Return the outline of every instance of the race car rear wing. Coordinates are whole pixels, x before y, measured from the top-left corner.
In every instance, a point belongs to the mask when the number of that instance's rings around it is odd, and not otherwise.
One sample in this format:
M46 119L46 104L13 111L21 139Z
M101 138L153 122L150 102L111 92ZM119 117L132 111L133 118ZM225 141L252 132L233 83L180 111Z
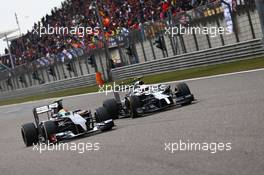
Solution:
M33 109L33 113L37 127L39 123L39 115L42 114L47 113L48 120L49 120L51 115L55 114L62 108L63 108L62 104L62 100L57 100L59 101L56 101L51 104L39 107ZM53 114L50 113L52 110Z
M55 101L52 103L51 104L39 107L33 109L33 112L34 110L36 114L41 114L49 112L53 110L53 109L62 108L63 108L62 103L62 99Z
M35 114L41 114L49 112L53 110L54 109L58 108L58 103L55 103L48 105L36 108L33 110L37 113Z

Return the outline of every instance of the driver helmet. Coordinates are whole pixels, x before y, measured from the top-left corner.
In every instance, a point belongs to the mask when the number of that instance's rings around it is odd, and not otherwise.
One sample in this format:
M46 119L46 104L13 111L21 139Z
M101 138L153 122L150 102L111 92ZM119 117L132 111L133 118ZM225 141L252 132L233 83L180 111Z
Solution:
M62 117L66 115L65 114L68 112L64 109L61 109L58 113L58 117Z
M139 81L139 85L144 85L144 82L143 81Z

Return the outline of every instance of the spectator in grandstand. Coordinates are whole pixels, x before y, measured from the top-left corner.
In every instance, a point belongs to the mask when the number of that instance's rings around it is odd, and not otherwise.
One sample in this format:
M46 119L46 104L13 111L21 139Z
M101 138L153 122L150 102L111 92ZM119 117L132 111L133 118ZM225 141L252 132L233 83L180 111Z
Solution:
M116 0L106 0L98 2L99 13L102 19L107 39L110 39L111 37L121 33L127 34L130 30L139 29L140 24L150 21L154 21L167 18L170 11L172 15L177 15L177 13L185 10L189 10L198 5L205 2L205 0L122 0L124 1ZM100 36L86 35L82 37L71 35L60 35L56 34L50 35L44 35L41 37L32 31L27 32L23 37L12 41L11 46L11 51L17 59L16 60L16 64L22 64L26 62L25 60L30 62L43 57L52 57L57 56L60 60L75 57L77 52L89 51L89 50L97 47L101 47L101 41L102 36ZM93 27L97 27L99 24L92 4L92 0L67 0L62 3L61 8L55 8L51 10L51 15L46 15L38 22L33 25L34 29L37 29L43 26L46 27L49 25L55 27Z
M9 54L9 52L7 48L5 48L4 52L5 54Z

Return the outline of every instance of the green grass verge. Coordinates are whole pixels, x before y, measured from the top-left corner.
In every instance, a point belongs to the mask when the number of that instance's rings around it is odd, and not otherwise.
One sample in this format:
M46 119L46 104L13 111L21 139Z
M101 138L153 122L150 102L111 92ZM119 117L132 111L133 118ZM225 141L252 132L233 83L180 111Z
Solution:
M264 57L258 58L238 61L227 63L200 67L183 70L179 70L171 72L162 73L158 74L150 75L143 77L143 81L148 84L157 83L187 79L221 74L255 69L264 68ZM98 92L99 88L96 86L92 86L88 87L83 87L72 89L63 90L61 91L44 94L17 99L4 100L0 100L0 106L4 105L20 103L31 101L46 99L51 98L58 98L67 96L76 95L94 92ZM117 84L123 82L125 83L130 82L134 79L128 79L121 81L117 81Z

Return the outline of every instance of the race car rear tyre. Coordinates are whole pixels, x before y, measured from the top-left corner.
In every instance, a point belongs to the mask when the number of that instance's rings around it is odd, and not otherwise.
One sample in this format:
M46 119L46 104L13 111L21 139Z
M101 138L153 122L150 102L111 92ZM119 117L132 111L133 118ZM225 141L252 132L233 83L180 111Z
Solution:
M105 100L103 103L103 107L107 108L106 109L113 119L118 119L119 109L119 105L116 101L115 99L107 99L109 100Z
M47 144L48 140L49 142L49 137L52 135L57 133L58 131L57 125L56 125L54 121L47 121L43 123L43 135Z
M32 145L37 143L38 141L38 132L36 127L34 123L28 123L23 125L22 124L21 131L22 137L24 142L27 147L32 146Z
M97 123L100 123L107 120L113 119L111 115L110 116L106 108L104 107L100 107L96 109L95 115L95 119Z
M177 91L176 96L179 97L184 97L188 95L191 95L191 92L187 84L185 83L180 83L176 85L176 89L175 90ZM192 99L191 99L181 105L185 105L192 104L190 103L194 100L193 97L192 95Z
M113 121L106 123L104 127L103 125L100 129L103 133L104 132L111 130L114 126L114 121Z
M135 118L139 116L138 111L137 113L137 108L141 106L140 104L141 104L140 100L138 96L130 96L129 99L130 110L130 114L131 118Z

